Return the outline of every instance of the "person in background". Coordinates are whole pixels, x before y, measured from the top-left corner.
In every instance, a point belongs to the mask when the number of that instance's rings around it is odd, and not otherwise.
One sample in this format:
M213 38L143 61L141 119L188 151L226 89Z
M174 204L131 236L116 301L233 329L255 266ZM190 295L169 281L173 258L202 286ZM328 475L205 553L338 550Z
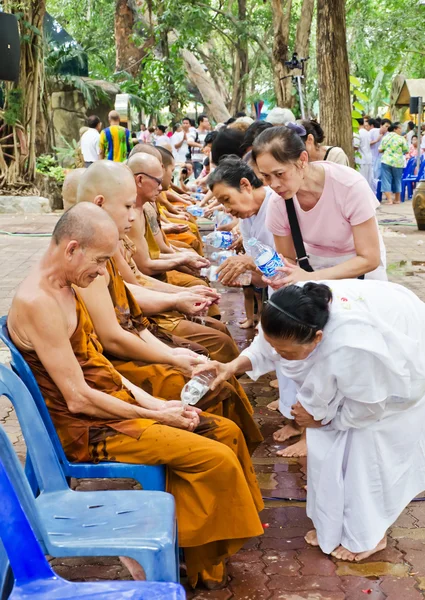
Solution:
M198 121L198 128L194 135L192 132L188 137L188 143L191 153L191 158L193 163L195 178L197 178L202 170L204 155L202 151L207 134L212 129L208 118L205 114L199 116Z
M188 134L184 131L181 123L176 123L173 128L173 134L171 138L171 143L174 160L178 163L182 163L186 160L187 148L187 143L186 139Z
M84 161L84 165L86 168L99 159L100 149L99 142L100 144L100 133L102 126L99 116L91 115L87 121L88 129L82 136L80 141L81 149Z
M164 145L168 146L170 142L169 138L166 134L166 127L163 125L158 125L156 128L155 132L154 145Z
M355 161L358 166L359 164L359 170L370 186L373 190L373 175L372 156L370 146L370 140L369 133L365 126L364 118L359 118L357 121L359 125L359 130L357 134L354 134L353 143L356 152Z
M266 122L270 123L274 126L278 126L285 125L289 122L295 122L296 120L295 116L290 109L286 108L274 107L268 114L265 120Z
M412 139L415 134L415 124L412 120L407 123L407 130L405 136L407 142L409 146L410 147L412 143Z
M186 192L190 192L191 190L189 186L195 182L194 169L193 164L190 160L186 160L183 167L181 168L179 178L179 184L182 189Z
M425 154L425 124L423 124L421 128L421 136L422 134L420 147L422 155L423 154Z
M391 121L388 119L375 119L375 127L371 129L369 134L373 165L373 172L375 183L381 178L381 160L382 156L379 151L379 147L384 137L387 135L389 127L391 126Z
M402 177L405 161L404 155L410 150L406 140L402 135L402 130L401 123L395 122L389 129L388 134L381 143L379 150L382 154L381 168L382 190L385 195L387 200L387 204L399 204L401 200ZM392 194L394 192L394 201Z
M406 160L408 160L414 157L418 157L418 137L417 135L413 135L412 137L411 135L411 143L409 148L409 152L406 155Z
M99 158L110 160L116 162L123 162L127 159L132 147L130 130L120 125L120 116L118 112L114 110L109 113L108 118L110 126L103 130L100 135L99 143L100 147Z
M298 123L303 126L307 134L300 136L304 142L311 162L320 161L328 161L347 166L350 166L348 158L342 148L335 146L322 145L325 138L323 130L318 122L314 120L302 120Z
M146 125L143 123L142 122L140 126L140 130L137 134L137 138L139 142L146 142L146 138L148 134L148 131Z
M245 157L247 153L250 153L255 139L260 133L266 129L273 127L271 123L265 121L257 120L250 125L246 131L240 149L243 157Z

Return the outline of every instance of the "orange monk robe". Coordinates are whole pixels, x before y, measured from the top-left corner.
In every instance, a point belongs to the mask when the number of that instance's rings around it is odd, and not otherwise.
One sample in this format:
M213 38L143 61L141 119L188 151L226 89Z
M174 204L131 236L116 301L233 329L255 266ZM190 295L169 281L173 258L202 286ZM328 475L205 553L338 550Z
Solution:
M245 393L236 378L232 378L228 382L224 382L218 389L208 392L204 398L198 403L198 407L215 414L229 418L239 426L245 436L249 448L252 452L263 439L259 429L253 418L253 409ZM143 316L140 308L118 271L114 259L112 258L106 263L110 281L108 287L118 321L122 327L137 336L144 327L142 320ZM168 380L172 392L165 386L167 390L167 399L180 399L180 393L187 380L180 371L173 367L165 365L155 365L156 369L155 378L162 377ZM129 361L108 357L119 372L131 382L151 393L146 387L147 383L142 373L143 380L140 379L140 365L145 369L153 366L137 361Z
M22 351L24 357L36 378L68 459L75 462L109 460L137 464L167 464L167 491L175 496L180 546L184 548L189 582L194 586L200 577L206 582L218 582L223 573L223 561L242 547L249 538L263 534L263 529L257 513L264 507L245 441L239 428L232 422L219 416L201 413L201 422L195 433L163 425L151 419L143 418L122 420L97 418L71 413L60 391L34 352ZM137 404L133 394L124 386L120 375L102 353L103 349L96 335L89 315L81 299L76 293L77 326L69 341L89 386L132 404ZM166 398L168 382L151 372L150 388L157 397Z
M188 288L199 285L203 285L207 286L207 281L189 274L182 273L176 270L172 270L165 273L158 274L153 277L159 280L174 285ZM150 258L153 260L159 259L161 252L154 235L150 226L149 219L145 217L145 233L144 235L148 246ZM208 316L215 318L220 316L218 305L214 304L209 307Z
M178 233L165 234L162 229L162 225L160 215L164 213L164 207L158 200L156 203L156 208L158 220L158 224L164 236L165 241L169 245L168 240L172 240L172 242L175 246L175 242L184 244L195 250L198 254L203 255L203 244L196 224L180 219L167 217L167 220L173 223L188 225L189 227L189 231Z

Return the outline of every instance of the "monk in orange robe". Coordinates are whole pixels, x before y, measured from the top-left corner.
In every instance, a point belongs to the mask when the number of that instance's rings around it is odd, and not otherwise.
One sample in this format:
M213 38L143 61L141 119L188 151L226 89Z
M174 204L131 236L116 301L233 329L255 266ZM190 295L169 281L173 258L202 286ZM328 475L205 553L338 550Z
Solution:
M211 590L227 584L225 560L253 536L262 535L263 529L258 514L263 504L243 435L237 425L222 417L203 413L194 407L183 407L180 402L164 401L169 391L160 379L151 379L152 391L157 397L135 386L118 372L104 355L90 318L79 294L72 288L75 284L84 289L105 273L106 263L117 250L118 233L114 223L105 212L93 204L81 203L72 208L63 215L55 227L50 245L41 259L17 290L8 317L8 327L11 338L27 360L37 380L68 458L73 461L113 460L141 464L167 464L167 490L175 496L180 544L184 549L189 581L194 588L200 580ZM140 569L130 561L131 571L140 577Z

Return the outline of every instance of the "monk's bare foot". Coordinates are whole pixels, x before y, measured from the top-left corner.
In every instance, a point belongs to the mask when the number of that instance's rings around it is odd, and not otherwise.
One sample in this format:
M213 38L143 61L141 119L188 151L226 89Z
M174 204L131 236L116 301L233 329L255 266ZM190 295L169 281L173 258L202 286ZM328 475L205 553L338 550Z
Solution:
M135 560L131 558L122 556L119 557L122 564L127 568L134 580L142 581L146 581L146 575L144 570L142 566Z
M283 427L275 432L274 431L273 437L274 441L279 442L283 442L293 437L300 436L302 432L295 424L289 423Z
M342 546L340 546L332 552L332 556L340 560L352 562L359 562L368 558L374 554L381 551L385 549L387 545L387 536L384 537L377 545L374 549L367 551L359 553L354 553L348 550Z
M317 535L317 533L315 529L313 529L306 534L305 538L304 538L307 543L312 546L319 546Z
M307 447L306 440L302 439L300 441L284 449L277 451L276 455L289 458L298 458L307 456Z
M268 410L277 411L279 407L279 401L277 400L268 404L267 407Z
M239 324L239 328L244 329L248 329L254 327L255 324L253 320L251 319L246 319L246 320Z
M273 389L278 389L279 385L278 384L278 379L273 379L275 380L271 380L269 384Z

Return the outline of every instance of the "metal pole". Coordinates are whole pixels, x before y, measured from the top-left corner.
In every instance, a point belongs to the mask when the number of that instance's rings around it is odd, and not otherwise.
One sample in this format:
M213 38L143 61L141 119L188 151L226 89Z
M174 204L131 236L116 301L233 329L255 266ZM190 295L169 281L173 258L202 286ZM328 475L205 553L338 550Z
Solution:
M418 97L418 146L417 165L418 173L420 168L421 160L421 143L422 135L421 128L422 124L423 104L423 99L422 97Z
M306 118L305 114L304 101L303 96L302 85L301 81L302 77L300 76L296 76L298 90L299 96L300 107L301 117L304 120Z

